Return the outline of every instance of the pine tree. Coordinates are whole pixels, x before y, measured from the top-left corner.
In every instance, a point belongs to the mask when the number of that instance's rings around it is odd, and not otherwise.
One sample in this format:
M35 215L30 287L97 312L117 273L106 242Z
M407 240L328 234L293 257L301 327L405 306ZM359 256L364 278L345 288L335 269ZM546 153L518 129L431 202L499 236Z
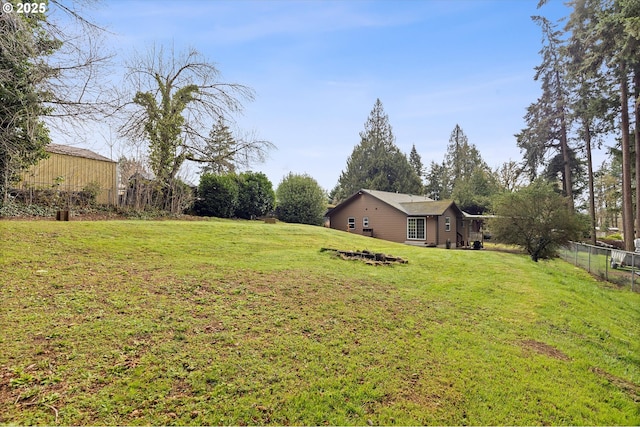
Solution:
M424 171L422 162L421 158L416 149L415 144L414 144L410 152L409 158L409 162L412 167L421 180L424 175Z
M555 26L544 17L536 16L531 18L541 27L545 44L541 50L542 62L536 69L535 80L540 80L542 88L542 94L540 98L529 106L525 118L528 127L517 135L518 146L524 152L527 165L532 179L536 176L538 168L542 163L548 150L553 149L557 150L562 154L563 167L562 172L563 192L569 202L570 210L574 210L572 167L568 135L570 127L568 109L568 85L566 79L566 65L562 52L565 43L561 39L562 34Z
M346 168L341 174L338 182L336 199L343 200L362 188L385 191L419 194L423 192L420 178L409 162L407 158L395 144L395 139L388 119L381 102L378 98L366 122L364 131L360 133L361 141L354 149L347 162Z
M217 122L210 131L204 151L204 157L211 160L201 168L202 173L211 173L220 175L230 173L235 173L236 169L233 156L233 152L236 146L236 142L229 128L225 122L224 118L220 117Z
M451 197L451 189L446 163L444 162L440 164L432 161L425 177L426 178L425 193L429 198L436 200L446 199Z
M566 54L568 61L568 76L572 94L570 107L578 125L577 133L578 139L584 142L584 151L586 155L586 166L588 191L589 195L588 200L590 218L591 222L590 226L591 244L596 245L596 211L594 170L592 154L593 145L600 148L603 136L609 134L614 128L615 124L613 112L615 108L615 95L611 81L606 76L602 67L598 66L599 56L597 45L593 44L597 19L594 19L598 12L598 3L594 1L580 1L573 4L574 8L565 30L570 33Z
M461 209L474 213L481 213L488 209L490 195L497 190L496 181L487 164L482 158L478 149L474 144L469 143L468 138L460 126L456 125L451 134L444 163L441 168L436 168L432 171L437 173L430 177L431 181L439 179L441 183L441 193L438 198L453 198ZM433 183L429 186L433 189Z

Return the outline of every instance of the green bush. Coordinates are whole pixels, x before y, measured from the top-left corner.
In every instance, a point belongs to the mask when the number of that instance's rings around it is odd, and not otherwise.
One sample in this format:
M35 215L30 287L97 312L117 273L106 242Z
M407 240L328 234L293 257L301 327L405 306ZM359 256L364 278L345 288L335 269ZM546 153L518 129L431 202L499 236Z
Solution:
M584 218L570 212L565 199L554 191L552 186L542 181L536 181L530 185L515 192L505 193L497 197L494 203L494 209L495 217L491 219L489 226L496 241L500 243L517 245L525 249L534 261L555 256L557 249L571 240L578 240L583 234L586 228Z
M210 174L202 174L198 189L198 197L194 205L194 210L197 215L218 217L223 218L230 218L234 216L238 203L239 188L237 179L235 174L220 175Z
M272 184L264 173L248 172L244 172L237 177L239 188L237 205L235 215L240 218L249 219L265 215L274 209L275 201L275 194Z
M324 191L319 185L316 180L306 174L300 175L289 173L282 181L279 185L276 191L276 195L277 205L276 212L279 219L286 222L316 225L321 225L323 220L323 216L327 208L327 197Z

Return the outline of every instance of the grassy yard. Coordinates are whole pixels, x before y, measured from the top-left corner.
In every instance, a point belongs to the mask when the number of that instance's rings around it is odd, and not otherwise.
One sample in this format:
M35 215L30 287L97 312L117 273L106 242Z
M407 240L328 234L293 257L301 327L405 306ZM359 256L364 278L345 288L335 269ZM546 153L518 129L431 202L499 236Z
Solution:
M0 298L0 424L122 425L301 424L361 425L372 424L521 425L640 425L640 294L613 288L561 260L533 263L527 256L490 251L461 251L409 247L322 228L296 225L217 220L209 221L106 221L102 222L0 221ZM408 265L377 266L339 259L321 247L378 251L409 259Z

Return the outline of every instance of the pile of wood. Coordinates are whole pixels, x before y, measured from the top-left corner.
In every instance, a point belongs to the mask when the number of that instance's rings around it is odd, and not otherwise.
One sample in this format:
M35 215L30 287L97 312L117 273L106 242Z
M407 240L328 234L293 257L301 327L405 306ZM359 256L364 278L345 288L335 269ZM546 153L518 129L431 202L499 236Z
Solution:
M345 260L361 260L367 264L374 265L389 265L395 263L405 264L409 261L402 258L382 253L375 253L367 250L357 251L346 251L330 248L321 248L320 252L330 251L335 253L336 255Z

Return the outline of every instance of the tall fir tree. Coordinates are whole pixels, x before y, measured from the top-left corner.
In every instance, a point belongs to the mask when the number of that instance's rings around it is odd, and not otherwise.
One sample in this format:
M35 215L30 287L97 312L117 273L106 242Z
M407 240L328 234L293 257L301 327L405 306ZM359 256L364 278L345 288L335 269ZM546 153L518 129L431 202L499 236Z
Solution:
M412 167L422 182L422 179L424 175L424 167L420 156L416 149L415 144L414 144L410 152L409 158L409 162Z
M425 191L426 196L435 200L443 200L451 197L451 189L449 177L447 170L446 162L438 163L432 161L428 171L425 176L426 180Z
M471 213L480 214L488 210L490 197L498 191L498 180L481 156L479 151L474 144L469 143L468 138L460 126L456 124L450 136L446 151L445 158L442 163L431 162L428 170L425 175L426 181L425 194L435 200L454 199L460 208Z
M619 87L620 135L622 171L622 205L623 235L626 250L632 251L634 247L633 243L635 226L634 215L640 216L639 212L634 212L633 205L633 164L640 168L640 161L638 154L633 158L632 144L640 152L640 133L630 134L631 124L630 109L636 121L640 119L639 103L634 100L636 94L640 92L640 28L640 3L636 0L617 0L608 2L602 2L599 24L597 32L599 47L603 53L601 57L605 64L610 67L610 72L617 81ZM632 93L629 89L630 76L636 88ZM639 133L640 126L635 125L636 129ZM638 189L640 189L640 182L636 181Z
M203 151L206 158L211 159L201 169L202 173L211 173L219 175L236 172L236 166L234 162L234 151L236 146L236 142L230 130L223 117L221 115L218 120L209 133L209 137L206 141L206 145Z
M465 158L464 156L468 146L468 139L459 125L457 123L450 136L445 159L446 164L450 169L451 181L454 183L463 176Z
M542 63L535 68L536 72L534 79L541 81L542 93L540 98L529 106L525 118L528 127L516 136L518 145L523 152L532 179L536 176L538 168L544 160L546 153L550 150L556 150L562 155L562 190L567 199L571 211L574 211L573 192L573 183L571 157L571 150L568 137L570 125L570 117L568 109L569 89L567 79L566 57L562 54L566 44L562 38L562 32L556 29L555 25L545 18L540 16L531 17L542 29L544 46L541 51Z
M475 145L469 143L468 138L460 126L457 123L450 136L445 158L445 162L449 179L451 190L459 183L470 178L473 174L476 168L487 168L486 164L482 158L479 151Z
M384 111L381 101L377 99L365 125L364 131L360 133L361 141L354 149L347 162L347 166L340 176L336 192L336 200L343 200L363 188L375 190L416 194L421 194L423 190L420 178L406 157L395 144L395 139L387 115Z
M592 246L596 244L596 209L594 169L592 151L595 147L600 148L604 137L612 132L615 126L614 112L617 99L611 79L607 78L603 68L598 65L598 49L594 42L593 34L597 24L598 3L591 0L587 1L583 0L574 2L573 9L565 29L570 35L566 49L568 76L572 93L570 107L578 125L577 130L578 140L584 143L584 152L586 156L586 166L588 193L588 204L590 219L590 234Z

